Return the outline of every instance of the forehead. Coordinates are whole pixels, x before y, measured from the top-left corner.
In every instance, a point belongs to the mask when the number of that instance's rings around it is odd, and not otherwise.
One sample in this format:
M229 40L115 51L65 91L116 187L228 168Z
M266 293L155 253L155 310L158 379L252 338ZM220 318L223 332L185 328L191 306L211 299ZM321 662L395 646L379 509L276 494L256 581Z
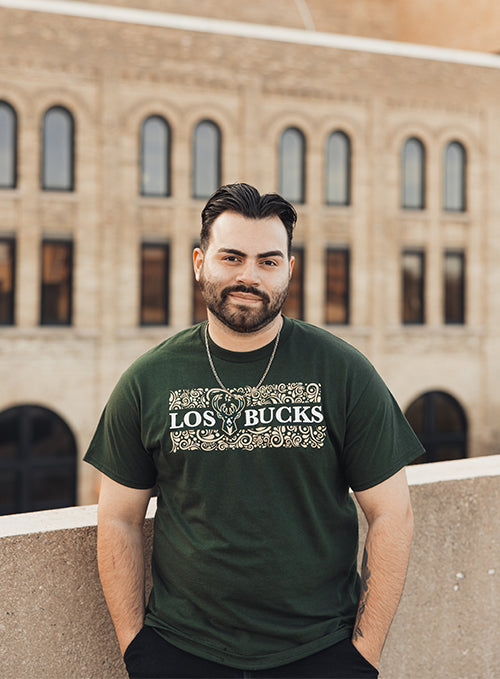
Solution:
M286 255L287 249L287 234L286 229L280 218L276 216L260 219L249 218L231 211L225 211L215 219L211 227L210 245L217 248L234 248L249 252L261 252L265 250L280 250Z

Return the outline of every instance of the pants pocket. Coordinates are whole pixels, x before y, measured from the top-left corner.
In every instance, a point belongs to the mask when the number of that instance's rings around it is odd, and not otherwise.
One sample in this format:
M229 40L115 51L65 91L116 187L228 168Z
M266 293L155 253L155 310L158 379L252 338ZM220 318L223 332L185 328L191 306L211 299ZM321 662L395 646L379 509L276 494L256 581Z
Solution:
M151 649L151 642L149 638L151 634L155 634L151 628L143 626L132 640L126 649L123 658L129 676L141 676L143 672L147 672L148 668L143 666L148 656L148 653Z
M378 671L359 651L353 643L349 640L352 650L356 660L356 667L359 667L360 670L364 668L366 672L366 669L372 673L366 674L367 677L378 677L379 675Z
M123 657L125 658L131 652L136 641L139 637L144 629L144 627L142 627L136 635L131 641L127 647L124 653Z

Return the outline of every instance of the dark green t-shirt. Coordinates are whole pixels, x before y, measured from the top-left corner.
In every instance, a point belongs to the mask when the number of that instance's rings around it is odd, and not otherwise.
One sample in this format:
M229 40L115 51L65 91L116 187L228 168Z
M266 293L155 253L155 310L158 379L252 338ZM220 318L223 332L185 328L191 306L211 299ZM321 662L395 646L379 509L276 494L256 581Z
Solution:
M276 355L263 385L255 390L271 356L272 344L255 351L235 354L210 344L217 372L231 394L219 388L209 364L204 344L203 323L180 333L143 355L125 372L110 397L85 459L105 474L123 485L138 488L158 487L152 564L153 586L145 621L176 646L209 660L244 669L263 669L288 663L328 647L351 635L358 602L359 579L356 571L357 514L348 489L365 490L387 479L422 452L421 446L387 388L367 359L351 346L327 332L302 322L285 319Z

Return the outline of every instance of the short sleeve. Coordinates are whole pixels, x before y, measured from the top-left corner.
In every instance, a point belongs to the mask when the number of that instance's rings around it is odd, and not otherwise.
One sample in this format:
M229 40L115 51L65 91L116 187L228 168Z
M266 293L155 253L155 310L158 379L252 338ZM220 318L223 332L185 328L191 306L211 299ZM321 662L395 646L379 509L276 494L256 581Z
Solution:
M103 411L95 433L85 456L84 460L120 484L139 489L153 488L156 481L156 470L152 456L144 447L141 436L140 409L140 390L132 377L125 373L113 391Z
M342 459L343 469L350 487L356 491L365 490L382 482L394 474L421 454L424 449L407 421L389 390L374 368L370 366L367 379L362 390L355 390L349 399Z

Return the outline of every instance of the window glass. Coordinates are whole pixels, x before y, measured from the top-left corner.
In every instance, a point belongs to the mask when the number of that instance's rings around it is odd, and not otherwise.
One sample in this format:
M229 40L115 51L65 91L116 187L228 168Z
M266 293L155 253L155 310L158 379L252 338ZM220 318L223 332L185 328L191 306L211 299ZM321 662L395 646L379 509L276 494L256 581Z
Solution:
M168 196L170 192L169 162L170 142L170 130L167 122L161 116L152 116L144 120L141 131L141 194L149 196Z
M464 410L458 402L449 393L438 391L431 391L424 394L411 403L405 414L409 422L426 450L414 463L420 463L440 461L463 458L467 456L467 422Z
M443 392L434 392L433 401L435 428L436 432L443 434L451 434L462 433L464 426L463 415L461 409L456 407L455 401L447 394Z
M326 305L325 322L328 324L347 324L349 321L349 251L345 249L337 249L333 248L326 251Z
M443 206L445 210L454 211L465 211L466 207L465 193L466 185L466 180L465 176L466 168L466 153L464 147L458 142L454 141L449 143L445 150L444 161L444 187Z
M14 323L14 277L15 255L15 244L13 240L9 239L0 239L0 325L10 325Z
M31 476L31 503L35 511L51 508L55 501L59 507L71 506L75 503L74 496L74 490L69 480L72 475L73 469L67 469L63 466L60 468L51 468L34 469Z
M465 284L465 258L463 252L446 252L444 258L444 319L446 324L463 324L465 321L465 302L464 298Z
M402 154L402 207L408 209L423 209L425 206L425 150L421 141L415 138L409 138L404 144Z
M17 124L17 117L13 108L5 102L0 101L0 188L15 188L16 184Z
M61 419L47 417L46 411L42 409L33 408L30 415L31 441L30 457L41 459L56 458L62 458L66 457L68 449L72 444L72 435L69 429Z
M424 252L404 252L402 258L402 274L403 281L402 298L403 308L402 312L404 324L424 324Z
M425 432L425 398L417 398L409 407L406 413L406 417L410 422L415 433L420 438L424 436Z
M463 445L457 444L441 444L435 448L435 461L447 461L451 460L460 459L464 457L464 450Z
M279 149L279 192L283 197L291 202L300 204L304 202L305 192L305 140L304 136L300 130L296 128L288 128L281 134Z
M169 273L169 247L165 244L143 244L142 249L141 286L141 325L166 325L169 321L169 287L168 283Z
M326 155L326 204L345 205L350 204L350 178L351 154L349 137L343 132L337 131L329 135L327 142Z
M221 181L221 135L218 126L212 121L207 120L199 122L194 131L193 146L193 198L208 198L219 188Z
M0 513L8 514L57 508L74 505L76 501L76 464L77 460L75 439L67 424L56 414L40 406L22 405L0 412Z
M0 460L4 460L10 458L14 458L17 450L17 444L19 437L19 431L18 420L14 408L3 412L0 418Z
M44 241L42 245L42 274L41 297L41 323L51 325L70 325L72 312L72 282L73 250L71 242Z
M304 252L302 248L292 248L291 255L295 257L294 267L287 298L283 307L283 314L289 317L301 320L304 318Z
M42 188L46 190L67 191L73 190L74 170L74 125L73 118L69 111L61 107L53 107L46 112L43 121L43 151Z
M0 467L0 515L12 514L18 511L17 507L18 499L20 492L19 475L16 470L5 470Z

